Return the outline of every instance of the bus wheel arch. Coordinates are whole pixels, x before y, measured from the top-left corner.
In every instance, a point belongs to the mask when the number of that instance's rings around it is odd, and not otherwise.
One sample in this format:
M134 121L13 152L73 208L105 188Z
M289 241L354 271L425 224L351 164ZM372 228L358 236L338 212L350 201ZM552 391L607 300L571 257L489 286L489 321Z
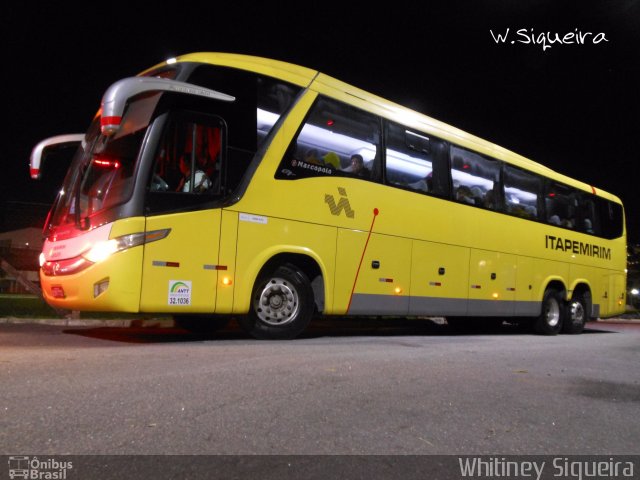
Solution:
M292 266L298 269L306 275L310 282L312 287L317 311L321 313L324 309L325 299L325 293L324 274L322 269L317 260L311 256L300 253L283 252L276 254L269 259L260 270L256 278L257 279L266 272L274 270L277 266L286 265Z
M566 317L566 288L562 282L555 280L548 283L542 299L540 315L535 320L533 325L536 333L544 335L557 335L561 330Z
M248 314L238 319L241 326L246 332L258 339L293 339L305 330L318 308L318 303L323 304L325 298L316 298L324 290L321 271L315 260L305 255L282 253L274 256L262 267L253 285ZM323 288L317 287L319 282Z
M585 283L578 283L574 289L570 300L568 301L565 318L563 323L562 332L570 334L578 334L583 332L586 323L591 320L592 306L592 296L590 287Z

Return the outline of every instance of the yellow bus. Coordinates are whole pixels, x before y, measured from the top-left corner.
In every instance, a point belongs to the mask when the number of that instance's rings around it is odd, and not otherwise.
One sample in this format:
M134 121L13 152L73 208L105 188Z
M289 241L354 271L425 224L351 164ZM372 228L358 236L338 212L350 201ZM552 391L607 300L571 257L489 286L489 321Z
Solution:
M53 137L40 143L31 154L31 174L36 179L47 153L63 145L80 144L45 225L46 240L41 257L41 284L46 300L55 307L91 311L172 313L180 324L195 329L212 327L231 315L255 338L284 339L300 335L314 315L443 316L450 322L529 322L539 334L579 333L590 318L612 316L625 311L626 245L623 205L616 196L570 178L491 143L308 68L258 57L218 53L195 53L174 58L114 84L105 92L100 110L86 133Z

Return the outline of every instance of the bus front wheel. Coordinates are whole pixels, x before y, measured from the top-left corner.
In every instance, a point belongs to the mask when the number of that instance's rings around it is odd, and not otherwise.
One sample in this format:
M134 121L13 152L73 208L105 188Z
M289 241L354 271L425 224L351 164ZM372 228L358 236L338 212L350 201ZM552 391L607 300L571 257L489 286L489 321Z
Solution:
M278 267L260 276L253 288L249 313L239 320L241 327L256 339L291 339L299 335L309 324L314 312L314 300L311 284L307 276L294 265L288 264Z
M563 321L565 316L565 311L564 300L559 292L553 289L548 289L543 296L541 315L535 319L534 325L534 329L536 333L544 335L555 335L559 333L562 328Z

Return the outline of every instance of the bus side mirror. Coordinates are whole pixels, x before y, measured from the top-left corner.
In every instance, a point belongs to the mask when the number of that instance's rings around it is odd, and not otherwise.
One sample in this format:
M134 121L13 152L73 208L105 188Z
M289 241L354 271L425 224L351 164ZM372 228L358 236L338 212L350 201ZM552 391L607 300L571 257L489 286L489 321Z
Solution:
M32 179L39 179L42 166L47 155L55 151L62 149L74 147L75 149L84 140L85 136L84 134L68 134L64 135L60 135L48 138L38 143L33 149L30 158L30 175Z

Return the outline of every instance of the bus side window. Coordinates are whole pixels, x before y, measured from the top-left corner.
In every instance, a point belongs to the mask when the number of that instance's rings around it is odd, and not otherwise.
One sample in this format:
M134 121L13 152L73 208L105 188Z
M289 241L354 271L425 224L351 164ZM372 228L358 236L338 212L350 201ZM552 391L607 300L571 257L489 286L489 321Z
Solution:
M508 165L504 166L504 183L505 209L508 214L527 219L538 219L538 208L540 193L542 189L542 178L535 174Z
M579 203L579 212L577 229L585 233L594 235L599 233L599 218L594 199L589 193L581 193Z
M611 239L621 237L624 232L624 214L622 205L613 202L600 197L594 197L596 207L599 226L600 231L596 233L605 238Z
M276 172L275 178L292 180L320 176L334 176L360 178L367 180L374 180L378 178L379 161L380 121L376 116L333 100L319 97L311 109L302 127L285 154Z
M569 229L576 229L577 219L578 196L579 194L577 190L562 184L551 182L547 188L547 192L545 198L545 205L546 219L547 223Z
M441 154L446 147L442 140L434 138L427 134L410 130L403 126L387 122L385 134L386 178L389 184L422 193L440 196L446 196L448 192L448 165L446 155Z
M486 158L474 152L453 145L450 149L452 179L454 200L461 203L498 211L502 211L502 195L499 181L500 175L500 163L495 160Z

